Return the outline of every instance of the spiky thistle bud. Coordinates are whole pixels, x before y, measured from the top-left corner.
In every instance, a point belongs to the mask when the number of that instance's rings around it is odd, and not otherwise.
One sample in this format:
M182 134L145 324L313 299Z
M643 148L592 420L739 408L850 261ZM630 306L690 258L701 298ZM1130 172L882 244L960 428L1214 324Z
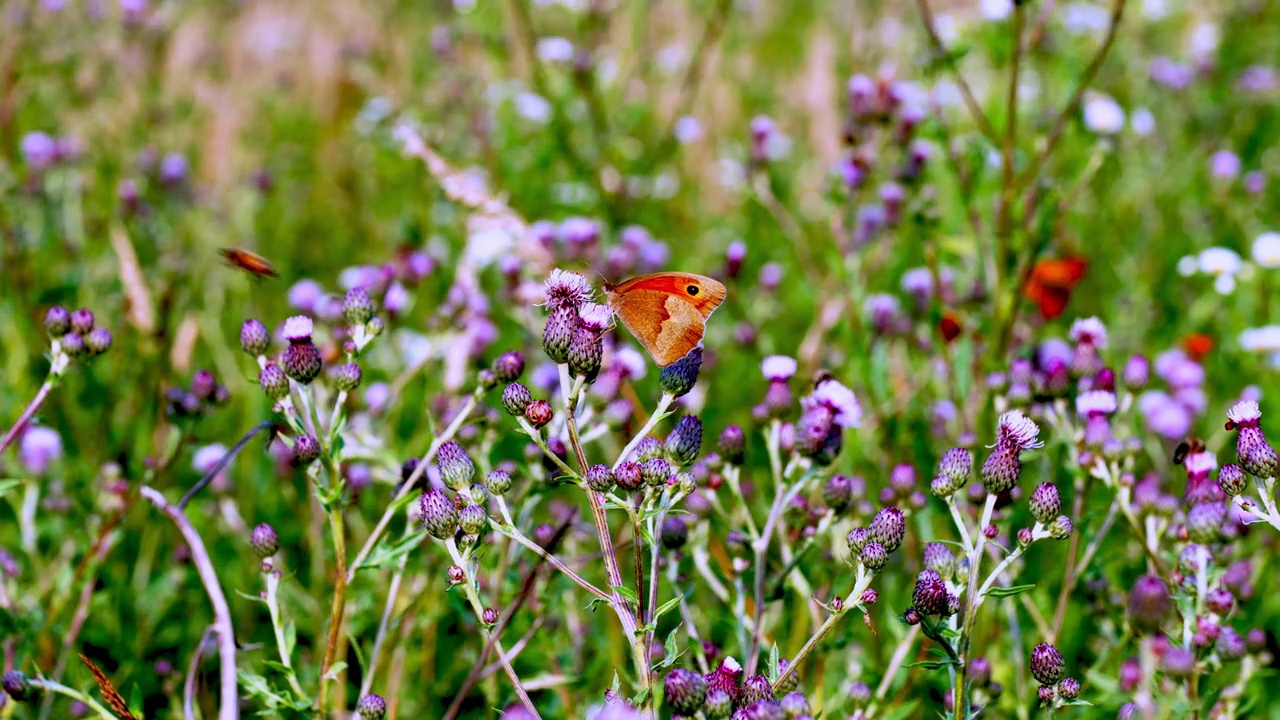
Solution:
M14 669L5 673L0 681L5 692L17 702L24 703L37 699L40 695L39 687L33 686L27 676L22 671Z
M318 349L309 339L291 341L282 356L281 363L286 374L290 378L304 385L310 384L322 371L322 358Z
M598 464L590 467L585 476L585 480L589 488L598 492L607 492L613 488L614 484L614 474L608 466L603 464Z
M972 472L973 460L972 454L968 449L956 447L949 450L944 454L939 464L939 472L950 480L953 488L965 487Z
M1062 515L1058 515L1048 526L1048 531L1051 538L1057 540L1064 540L1069 538L1073 531L1073 524L1069 517Z
M321 452L321 447L318 439L313 436L308 434L304 434L296 437L294 443L294 454L296 459L300 465L305 466L316 460L319 456Z
M663 456L664 452L663 442L653 437L645 437L638 443L633 451L630 459L635 462L639 463L643 463L651 459Z
M685 415L677 423L668 436L664 444L667 459L673 466L682 467L691 464L698 454L701 446L703 427L699 418L692 415Z
M288 378L280 367L273 363L268 363L261 371L259 375L259 384L265 394L273 401L278 401L288 396L289 392Z
M1052 644L1042 643L1033 648L1030 658L1030 668L1035 679L1043 685L1050 686L1055 684L1062 678L1065 668L1065 664L1061 653Z
M84 336L94 329L95 323L95 318L93 312L87 309L82 308L75 311L70 314L70 327L71 331Z
M683 357L662 369L660 375L659 384L662 391L675 397L680 397L688 393L693 388L697 381L703 358L703 350L700 344Z
M437 461L444 484L455 491L467 486L475 476L475 466L466 451L456 441L448 441L441 445L437 453Z
M1247 477L1243 469L1239 465L1233 464L1226 464L1219 470L1218 481L1218 485L1225 494L1232 497L1242 494L1247 488Z
M1140 354L1131 356L1127 361L1122 371L1122 385L1131 392L1140 392L1148 385L1150 373L1150 364L1146 357Z
M1205 502L1194 505L1187 513L1186 528L1189 537L1193 542L1206 545L1214 543L1221 539L1223 526L1227 516L1225 504L1217 502Z
M362 287L356 287L348 291L344 298L342 306L344 318L350 327L363 326L372 319L375 309L373 301L366 290Z
M1038 522L1047 525L1057 516L1061 508L1061 499L1060 494L1056 486L1050 483L1045 483L1038 486L1033 492L1029 502L1029 507L1032 515Z
M541 428L551 421L553 414L553 410L549 402L545 400L536 400L531 402L526 406L524 412L525 418L534 428Z
M357 705L357 712L362 720L383 720L386 714L387 709L387 705L385 701L381 696L374 694L369 694L361 697Z
M472 504L464 507L459 514L459 526L465 534L477 535L487 526L488 518L483 508L478 505Z
M491 369L499 382L506 384L512 383L520 377L525 367L525 360L523 354L517 351L509 351L501 354L492 362Z
M1150 575L1139 578L1131 589L1128 604L1128 613L1131 625L1136 632L1143 634L1152 634L1159 631L1164 621L1173 610L1173 605L1168 586L1161 578Z
M869 525L870 538L876 543L882 545L887 552L893 552L900 546L905 536L905 517L901 510L893 506L887 506L878 512Z
M672 476L672 472L671 465L663 458L657 457L646 461L642 465L642 475L645 483L651 486L660 486L665 484Z
M683 516L672 516L665 519L660 529L660 540L664 548L671 550L679 550L687 543L689 533L687 524Z
M948 594L946 586L939 573L932 570L923 570L918 575L912 598L914 606L921 612L927 615L941 616L947 614L948 606Z
M266 327L259 321L255 319L249 319L244 322L240 331L240 342L242 350L247 354L256 357L266 354L270 345L270 334Z
M643 468L639 463L626 461L619 464L614 472L614 479L618 486L624 490L631 491L637 490L643 486L644 482Z
M512 487L512 479L510 473L506 470L499 468L491 471L487 474L484 484L489 493L495 496L502 496Z
M525 385L516 382L507 385L503 392L502 403L505 410L512 416L522 416L532 401L531 393Z
M926 568L936 573L944 580L951 578L955 570L955 556L952 550L942 543L927 543L923 551L923 563Z
M85 348L89 354L94 356L103 354L109 350L113 342L113 335L105 328L100 327L94 328L84 335Z
M60 340L62 350L69 356L76 359L87 357L89 353L84 337L78 333L72 332L67 332Z
M708 685L704 677L699 674L683 668L677 668L668 674L663 685L665 703L675 712L687 715L693 715L703 708L708 693Z
M708 688L706 699L702 709L708 720L726 720L733 711L733 702L732 695L723 689L719 688Z
M811 708L807 699L802 692L792 691L783 696L779 703L787 718L796 719L809 716L811 712Z
M70 329L70 312L65 308L61 306L53 306L46 311L44 322L46 330L51 338L59 338L66 334Z
M459 513L457 508L452 501L444 492L434 489L425 490L420 499L420 506L422 521L425 529L433 536L442 540L453 537L458 529Z
M853 498L853 480L849 476L837 474L828 479L822 490L823 501L835 514L841 514L851 506Z
M552 311L545 324L542 342L544 350L550 359L558 364L566 364L569 360L570 345L578 328L579 319L577 307L563 306Z
M859 560L870 570L877 571L883 568L887 563L889 555L889 551L881 544L877 542L868 542L861 550L859 554Z
M250 536L250 544L255 554L262 559L266 559L277 553L279 546L279 538L277 532L271 525L264 523L254 528Z
M335 375L335 385L341 391L349 393L359 387L362 377L362 371L359 365L355 363L345 363L339 367Z
M497 610L491 607L485 607L481 614L481 620L485 625L492 626L498 622L500 616Z
M762 675L757 674L746 679L743 683L739 701L740 705L748 705L765 700L773 700L773 693L770 682Z
M600 371L603 355L603 344L601 334L586 327L579 327L573 332L567 355L567 360L571 373L575 376L581 376L590 381L594 380Z

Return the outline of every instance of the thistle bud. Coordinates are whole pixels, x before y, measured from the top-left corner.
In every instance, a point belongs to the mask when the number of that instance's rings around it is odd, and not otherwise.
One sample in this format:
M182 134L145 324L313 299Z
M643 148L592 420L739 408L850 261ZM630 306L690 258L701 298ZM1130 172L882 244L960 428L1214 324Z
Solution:
M665 703L675 712L687 715L693 715L702 709L707 697L708 685L705 679L700 674L681 668L677 668L667 675L663 685Z
M823 501L835 514L839 515L849 508L852 503L853 495L853 481L849 476L836 474L832 476L824 485L822 491Z
M98 327L91 330L84 336L85 347L88 353L95 356L103 354L109 350L113 342L112 334L105 328Z
M870 542L862 548L859 554L860 561L870 570L877 571L881 569L887 564L889 552L883 545L877 542Z
M691 464L700 451L703 430L701 421L696 416L686 415L681 418L664 443L667 459L673 465L681 467Z
M728 425L720 433L717 444L717 450L727 464L734 465L741 465L745 458L745 435L742 428L737 425Z
M1173 604L1168 587L1160 577L1148 575L1138 579L1131 590L1128 603L1128 615L1134 631L1143 634L1153 634L1159 631L1164 621L1173 610Z
M810 716L811 709L807 698L800 692L796 691L792 691L783 696L779 704L786 717L794 719L799 718Z
M1221 539L1223 526L1227 516L1225 504L1217 502L1207 502L1194 505L1187 513L1186 527L1189 538L1196 543L1208 545L1216 542Z
M550 403L544 400L537 400L529 403L524 410L525 419L535 428L541 428L551 421L553 415L553 411Z
M567 360L571 373L576 376L581 376L592 382L599 373L603 356L603 343L600 334L586 327L579 327L573 334L568 353Z
M475 468L471 459L464 449L455 441L449 441L441 445L437 453L437 461L444 484L455 491L467 486L475 475Z
M887 552L893 552L900 546L905 536L905 519L903 513L896 507L890 506L881 509L872 520L869 526L870 537L876 543L882 545Z
M1039 522L1046 525L1050 524L1059 513L1061 506L1061 500L1059 492L1056 486L1050 483L1044 483L1037 487L1030 498L1029 505L1032 516Z
M357 388L360 384L362 377L362 371L359 365L355 363L345 363L338 368L335 377L335 385L341 391L349 393Z
M706 699L702 709L708 720L726 720L733 711L733 698L725 689L708 687Z
M39 689L31 684L24 672L15 669L5 673L1 681L4 691L17 702L23 703L32 701L38 698L41 694Z
M590 467L585 476L585 482L591 489L600 492L608 492L614 487L614 474L608 466L603 464L598 464Z
M366 325L372 318L375 310L374 304L367 291L361 287L356 287L348 291L345 296L342 305L344 317L349 326L353 327Z
M573 342L575 334L578 328L579 318L577 307L563 306L552 311L545 324L542 343L544 350L550 359L558 364L566 364L569 360L570 346Z
M434 489L425 490L420 499L420 506L422 521L425 529L433 536L442 540L450 538L458 531L459 513L453 502L441 491Z
M1226 464L1219 470L1218 481L1218 485L1226 495L1233 497L1242 494L1247 488L1247 477L1244 471L1239 465L1233 464Z
M387 706L385 701L381 696L374 694L369 694L361 697L358 702L357 707L357 712L362 720L382 720L386 716Z
M660 486L665 484L671 478L672 474L671 466L665 459L658 457L645 461L642 465L642 476L646 484L652 486Z
M284 353L281 361L286 375L301 384L306 385L313 381L319 374L322 368L322 360L319 349L308 339L300 341L291 341Z
M1055 685L1062 677L1065 669L1065 665L1062 655L1053 645L1045 643L1033 648L1030 659L1030 667L1033 675L1037 682L1047 686Z
M46 312L44 320L45 327L51 338L59 338L66 334L70 329L70 313L63 306L54 306L49 308Z
M697 346L682 358L661 369L659 384L662 391L675 397L680 397L688 393L696 384L703 357L703 350L701 346Z
M669 550L680 550L688 541L688 526L683 516L672 516L665 519L660 529L660 539L663 547Z
M948 595L946 586L938 573L931 570L925 570L919 573L913 592L912 600L915 607L923 614L937 616L946 615L948 610Z
M487 491L495 496L502 496L512 487L512 478L508 471L500 468L490 471L485 479L484 485Z
M955 572L955 556L951 549L941 543L927 543L923 551L923 563L926 568L936 573L943 579L950 579Z
M275 402L288 397L289 391L288 379L281 368L273 363L268 363L259 374L259 383L266 396Z
M855 554L859 554L862 550L871 540L869 531L865 528L854 528L847 534L846 539L849 550Z
M502 399L503 408L511 415L517 417L524 414L526 409L532 401L531 393L525 385L516 382L507 385L503 392Z
M70 314L70 330L83 336L87 334L94 329L95 323L95 318L93 312L87 309L82 308L75 311Z
M319 441L313 436L308 434L296 436L294 443L294 454L296 459L301 466L305 466L316 460L319 456L321 452L321 447Z
M498 381L505 384L512 383L520 377L525 367L525 359L521 352L509 351L498 356L491 365L491 369Z
M265 560L275 554L279 547L279 538L277 532L271 525L264 523L254 528L250 537L250 544L255 554L260 558Z
M1237 450L1240 465L1254 476L1262 478L1275 477L1278 464L1277 455L1266 439L1260 427L1260 411L1257 401L1240 401L1228 411L1228 429L1238 429Z
M640 464L628 461L620 463L614 473L614 479L618 486L624 490L631 491L635 491L642 487L644 483L643 470Z
M488 518L483 508L479 505L471 504L463 508L459 515L459 526L464 534L477 535L487 526Z
M83 336L74 332L69 332L60 339L62 350L69 356L73 358L85 358L89 353Z
M499 619L499 614L497 610L488 606L482 611L481 618L482 622L486 625L491 626L495 625Z

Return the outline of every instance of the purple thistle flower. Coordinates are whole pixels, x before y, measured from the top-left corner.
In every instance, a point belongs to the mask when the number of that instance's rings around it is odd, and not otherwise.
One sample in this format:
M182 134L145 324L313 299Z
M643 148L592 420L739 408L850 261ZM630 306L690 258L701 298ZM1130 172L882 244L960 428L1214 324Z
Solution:
M668 674L664 682L664 702L676 712L691 715L702 709L708 692L708 684L705 678L698 674L682 668L677 668Z
M357 707L357 712L362 720L381 720L385 717L387 709L387 705L385 701L381 696L374 694L369 694L361 697L358 702Z
M614 479L618 486L624 490L633 491L640 489L644 485L643 470L639 463L628 461L624 461L618 465L614 472Z
M895 551L901 544L905 536L905 517L901 510L893 506L888 506L880 510L869 524L868 531L872 541L881 545L889 552Z
M1260 427L1260 411L1257 401L1240 401L1227 412L1228 419L1227 428L1240 430L1237 441L1237 452L1241 467L1259 478L1275 477L1277 468L1277 456L1275 450L1268 443Z
M250 536L250 544L255 554L260 558L265 560L275 554L279 547L279 538L277 533L271 525L264 523L254 528Z
M912 597L912 601L917 610L926 615L941 616L948 614L948 594L946 586L938 572L926 569L918 574Z
M1162 579L1151 574L1139 578L1131 589L1128 604L1128 613L1131 625L1137 633L1152 634L1158 631L1167 617L1173 610L1173 604L1168 587Z
M575 309L588 300L594 295L594 290L588 280L580 274L566 271L556 268L551 273L545 284L546 290L546 306L551 312L564 307Z
M1037 682L1047 686L1055 685L1062 677L1065 669L1065 664L1061 653L1051 644L1043 643L1033 648L1030 658L1030 667L1033 675Z
M19 449L20 462L25 470L32 475L40 476L45 474L55 462L62 458L62 444L60 436L56 430L43 426L30 426L22 433Z
M430 489L424 491L420 499L420 512L424 528L433 536L442 540L450 538L458 531L459 512L453 501L440 490Z

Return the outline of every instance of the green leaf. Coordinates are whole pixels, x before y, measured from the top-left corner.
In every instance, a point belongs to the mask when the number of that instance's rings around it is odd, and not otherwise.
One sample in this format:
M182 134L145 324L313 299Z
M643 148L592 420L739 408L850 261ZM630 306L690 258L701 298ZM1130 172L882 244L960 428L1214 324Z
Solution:
M330 680L337 680L338 676L346 669L347 663L343 661L334 663L324 677Z
M614 591L625 599L633 603L638 603L638 598L635 592L626 586L611 586Z
M1036 583L1023 585L1013 586L1006 588L997 587L990 589L987 593L988 597L1002 598L1015 596L1029 591L1037 587Z
M9 491L22 484L22 480L12 479L4 479L0 481L0 498L4 497Z
M771 682L776 681L780 674L780 662L778 646L775 642L770 649L768 664L768 676Z
M297 635L296 624L292 621L288 621L284 627L285 647L285 651L291 659L296 645Z
M678 606L683 599L683 596L677 596L664 603L655 611L653 616L655 621L660 618L665 614Z
M1093 703L1080 699L1074 699L1076 700L1064 701L1062 703L1063 705L1086 706L1092 707Z
M907 663L902 667L913 668L917 667L932 670L940 669L956 665L953 660L947 659L945 660L933 660Z
M390 566L396 564L402 558L418 546L427 535L426 530L419 530L407 536L392 544L384 542L378 544L364 563L360 566L359 570L366 570Z
M144 705L144 700L139 685L135 683L131 688L129 698L127 702L128 707L133 714L140 718L144 717L142 713Z
M258 595L246 593L237 589L235 591L237 595L244 599L257 603L266 603L266 599Z

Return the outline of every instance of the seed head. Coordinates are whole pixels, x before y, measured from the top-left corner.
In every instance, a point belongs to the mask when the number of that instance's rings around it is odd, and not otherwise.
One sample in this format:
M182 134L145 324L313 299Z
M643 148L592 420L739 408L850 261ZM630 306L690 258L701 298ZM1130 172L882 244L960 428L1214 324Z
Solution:
M347 292L343 301L343 316L350 327L363 326L371 320L375 311L375 305L364 287L355 287Z
M664 701L673 711L687 715L693 715L702 709L707 697L708 685L704 677L699 674L683 668L677 668L668 674L664 682Z
M44 322L48 334L53 338L59 338L66 334L70 329L71 313L61 306L53 306L46 311Z
M500 355L492 362L491 369L498 382L506 384L512 383L520 377L525 367L525 360L523 354L517 351L509 351Z
M387 708L386 702L381 696L374 694L361 696L357 705L357 712L362 720L381 720L385 717Z
M442 540L450 538L458 531L459 513L453 502L442 491L434 489L425 490L420 499L420 509L424 528L433 536Z
M683 467L692 463L700 451L703 430L702 423L697 416L685 415L678 422L668 436L664 444L667 458L672 465L679 467Z
M1058 514L1061 507L1061 500L1059 492L1056 486L1050 483L1044 483L1037 487L1030 498L1029 505L1032 516L1039 522L1047 525L1051 523Z
M270 335L266 327L259 320L251 319L244 322L240 331L240 343L244 352L254 357L266 354L270 345Z
M456 491L468 486L475 475L475 467L471 459L464 449L456 441L448 441L440 446L437 455L437 461L443 481L447 487Z
M1036 681L1046 686L1052 686L1062 679L1065 668L1065 664L1061 653L1052 644L1042 643L1033 648L1030 658L1030 665L1031 671Z
M900 546L905 536L905 518L901 510L893 506L887 506L878 512L869 525L870 540L881 545L888 552L893 552Z
M524 410L525 419L535 428L541 428L551 421L553 415L553 411L550 403L545 400L536 400L527 404Z
M264 523L254 528L250 537L250 544L253 550L258 557L265 560L277 552L279 545L279 538L277 532L271 525Z
M693 388L697 381L703 358L703 350L700 344L694 348L686 356L661 369L659 384L662 391L675 397L680 397L688 393Z

